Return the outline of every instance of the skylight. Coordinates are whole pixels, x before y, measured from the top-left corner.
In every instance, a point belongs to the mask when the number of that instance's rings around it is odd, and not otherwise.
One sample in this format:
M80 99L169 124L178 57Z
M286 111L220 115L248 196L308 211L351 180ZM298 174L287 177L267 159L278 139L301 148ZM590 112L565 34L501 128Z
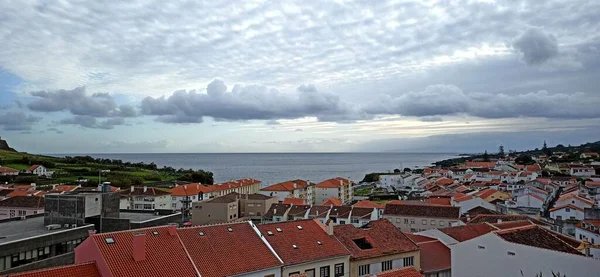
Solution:
M303 230L303 227L299 225L296 227L300 230Z
M267 231L267 235L270 236L274 235L273 234L273 232L271 231Z
M276 228L277 233L278 232L282 232L282 229L280 228Z
M227 230L230 232L234 231L233 230L230 226Z
M295 249L298 249L297 245L293 245L291 246Z
M321 241L317 241L318 246L319 245L322 245L322 242Z
M205 233L203 232L199 232L200 237L201 236L205 236Z
M112 237L107 237L106 239L105 237L105 241L107 244L111 244L115 243L115 241Z
M158 231L154 231L151 233L155 236L159 235L159 232Z

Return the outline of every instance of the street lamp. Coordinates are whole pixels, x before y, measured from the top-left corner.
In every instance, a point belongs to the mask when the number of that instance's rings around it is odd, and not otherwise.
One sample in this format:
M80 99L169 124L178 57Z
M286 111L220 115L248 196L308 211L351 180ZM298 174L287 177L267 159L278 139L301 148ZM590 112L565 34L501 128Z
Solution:
M99 185L103 184L101 182L101 173L107 173L111 171L109 170L99 170Z

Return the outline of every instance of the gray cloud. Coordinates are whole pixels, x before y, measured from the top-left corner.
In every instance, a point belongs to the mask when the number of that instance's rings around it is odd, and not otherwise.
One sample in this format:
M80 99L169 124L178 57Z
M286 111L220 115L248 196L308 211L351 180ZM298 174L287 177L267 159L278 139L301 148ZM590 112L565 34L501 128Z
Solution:
M466 93L456 86L440 84L429 86L424 91L404 93L396 97L384 95L364 107L367 112L373 114L391 114L423 117L432 116L465 114L485 118L504 118L527 117L556 118L600 118L600 111L597 107L600 100L599 95L587 94L578 92L570 94L558 93L553 94L546 91L540 91L514 95L483 93Z
M98 129L106 129L104 130L112 129L116 126L121 125L125 125L125 120L122 118L110 118L102 120L98 120L98 119L92 116L86 115L77 115L71 118L64 119L59 122L60 124L77 125L87 128Z
M48 128L47 131L55 132L57 134L63 134L64 132L56 128Z
M40 112L49 112L68 111L74 115L100 117L133 117L137 115L134 108L128 105L124 105L118 106L116 102L109 93L95 93L90 96L86 95L85 87L80 87L70 90L42 91L30 92L35 99L27 105L30 110Z
M420 121L425 122L443 122L443 118L438 116L427 116L419 118Z
M557 57L559 54L559 48L557 38L553 35L545 32L543 28L537 27L530 27L514 39L512 45L516 50L522 54L522 61L529 65L539 65L544 63L553 58Z
M143 114L156 116L158 121L169 123L200 123L205 115L220 120L249 120L253 119L266 120L299 118L313 115L322 121L332 121L351 120L361 118L361 114L352 109L349 104L341 100L337 94L318 91L314 85L303 85L298 87L295 93L287 94L263 85L234 86L229 93L225 84L219 80L215 80L207 86L206 93L201 93L194 91L176 91L171 96L158 98L148 97L144 98L141 103L141 110Z
M162 149L166 148L169 144L168 140L145 141L126 141L117 140L113 141L109 141L100 143L104 146L112 150L124 150L129 152L134 151L146 151L149 149Z
M32 116L25 113L21 111L8 111L0 114L0 126L3 130L8 131L26 131L31 130L33 125L41 120L41 117Z

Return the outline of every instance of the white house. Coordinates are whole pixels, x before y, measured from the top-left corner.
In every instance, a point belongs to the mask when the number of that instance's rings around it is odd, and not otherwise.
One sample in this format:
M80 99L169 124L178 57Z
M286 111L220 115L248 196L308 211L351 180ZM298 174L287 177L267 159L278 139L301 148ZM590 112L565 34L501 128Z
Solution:
M492 204L479 197L471 195L467 195L465 196L454 199L454 197L451 202L453 206L461 207L460 208L460 213L461 215L472 209L476 207L483 207L487 209L493 210L497 210L496 209L495 205Z
M576 225L575 234L575 238L580 241L586 239L592 244L600 244L600 220L584 220ZM600 258L599 256L595 258Z
M42 165L33 165L27 169L26 172L26 173L33 174L40 176L44 176L48 177L52 175L53 172L51 172L47 171L47 168Z
M556 202L554 206L557 207L565 206L570 204L575 206L581 209L590 208L594 205L595 201L585 198L573 193L569 193L567 194L561 195L557 201Z
M550 216L552 219L559 220L568 220L566 219L583 220L584 218L584 210L572 204L567 204L569 205L562 206L558 206L549 210L550 212Z
M571 176L582 177L589 177L595 175L595 171L594 168L582 166L574 166L570 167L570 174Z
M585 152L580 154L580 158L584 159L587 158L596 158L600 157L599 154L600 153L592 152Z
M315 184L311 182L303 180L293 180L279 183L269 186L260 189L260 193L267 196L273 196L278 197L278 202L283 202L285 198L296 198L305 199L307 204L314 204L315 200L314 189Z
M379 183L383 186L394 187L398 187L402 186L404 178L401 174L392 174L386 175L388 174L384 175L379 175Z
M537 208L541 209L545 200L545 199L541 197L538 195L531 193L530 193L516 197L515 201L517 207L522 207Z
M553 276L551 272L559 272L569 277L580 276L597 276L600 271L600 262L592 258L586 256L564 241L571 241L578 242L559 234L534 225L522 227L495 231L451 246L451 260L452 276L469 277L537 276L540 272L544 276Z
M19 174L19 171L11 168L7 167L0 166L0 176L15 176Z
M120 209L135 210L144 210L148 211L159 210L172 210L172 204L171 193L151 187L135 187L133 186L129 189L120 191Z
M333 197L341 200L342 203L345 204L352 202L354 196L353 193L353 185L351 181L344 178L339 177L335 178L329 179L318 184L314 187L314 191L316 204L321 204L329 199Z

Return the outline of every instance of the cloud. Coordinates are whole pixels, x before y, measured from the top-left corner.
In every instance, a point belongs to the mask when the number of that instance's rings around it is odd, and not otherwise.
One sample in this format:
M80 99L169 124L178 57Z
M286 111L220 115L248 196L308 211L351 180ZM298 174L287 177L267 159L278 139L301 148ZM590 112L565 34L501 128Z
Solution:
M263 85L235 85L231 91L227 91L227 86L221 80L215 80L207 86L206 93L201 93L194 90L188 91L176 91L171 96L158 98L148 97L144 98L141 103L141 113L147 115L156 116L157 121L168 123L201 123L206 115L217 120L263 120L292 119L313 116L322 121L337 121L358 119L362 116L348 104L340 99L339 95L320 91L313 85L303 85L298 87L295 93L287 94Z
M127 105L118 106L116 102L110 94L106 93L95 93L89 96L85 93L85 87L80 87L70 90L42 91L37 91L29 93L35 98L27 106L30 110L38 112L49 112L68 111L74 115L82 116L105 117L132 117L136 116L134 108Z
M514 39L512 43L513 48L522 54L522 61L528 65L539 65L544 63L553 58L557 57L559 54L559 47L557 39L554 35L545 32L543 28L537 27L530 27Z
M164 149L169 145L169 141L165 140L145 141L129 141L115 140L113 141L100 142L102 146L112 150L120 151L124 150L128 152L155 150L156 149Z
M48 128L47 131L55 132L57 134L63 134L64 132L56 128Z
M21 111L8 111L0 114L0 126L3 130L8 131L27 131L31 130L33 125L41 120L43 118L29 115Z
M443 118L438 116L427 116L419 118L420 121L425 122L443 122Z
M428 86L424 91L404 93L396 97L388 95L381 95L377 100L365 105L365 111L371 114L387 114L423 117L464 114L484 118L506 118L529 117L554 118L600 118L600 110L598 106L600 99L598 95L586 94L581 92L568 94L562 93L556 93L552 94L546 91L533 92L513 95L484 93L466 93L454 85L439 84Z
M78 125L82 127L96 129L106 129L104 130L112 129L116 126L121 125L125 125L125 120L122 118L110 118L103 120L99 120L93 116L85 115L78 115L71 118L64 119L58 122L61 124L74 125Z

